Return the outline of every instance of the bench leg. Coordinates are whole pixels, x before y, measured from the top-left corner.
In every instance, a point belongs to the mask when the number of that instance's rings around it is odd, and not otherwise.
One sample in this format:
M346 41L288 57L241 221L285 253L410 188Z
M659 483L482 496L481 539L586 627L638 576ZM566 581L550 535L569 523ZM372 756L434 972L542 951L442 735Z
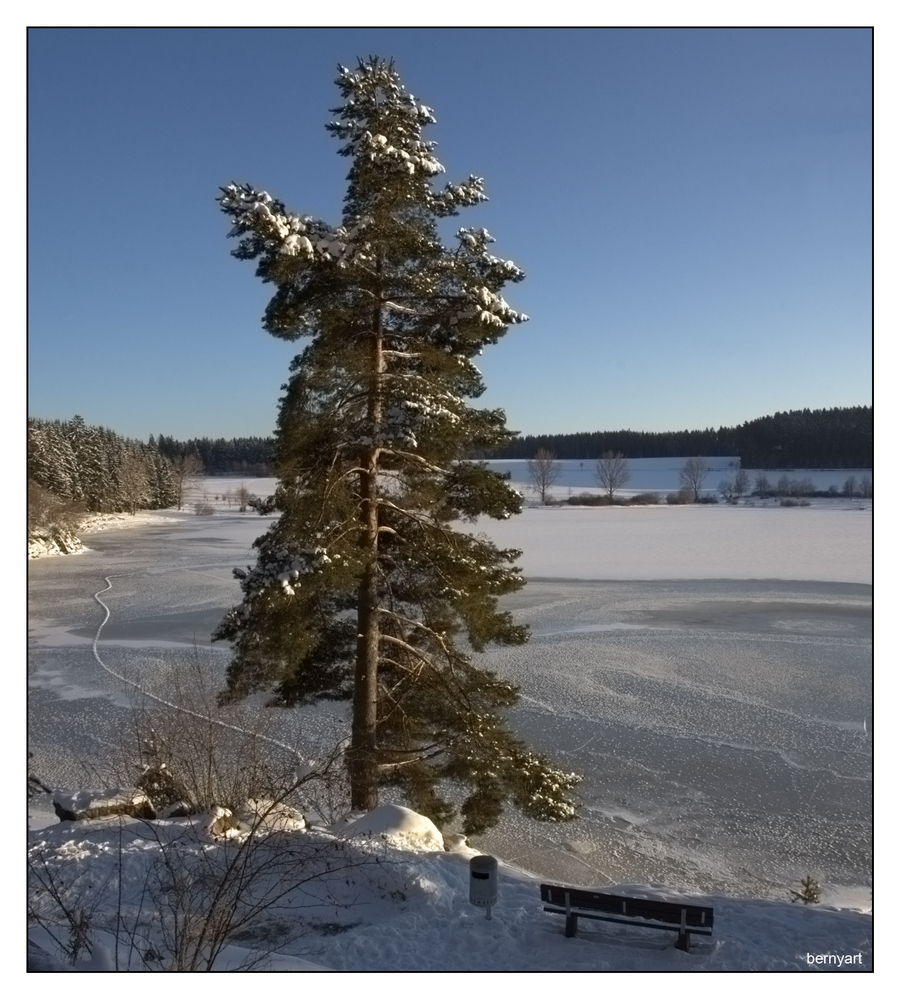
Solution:
M676 948L683 951L688 952L690 951L690 932L686 931L679 931Z
M578 915L571 913L566 916L565 937L576 937Z

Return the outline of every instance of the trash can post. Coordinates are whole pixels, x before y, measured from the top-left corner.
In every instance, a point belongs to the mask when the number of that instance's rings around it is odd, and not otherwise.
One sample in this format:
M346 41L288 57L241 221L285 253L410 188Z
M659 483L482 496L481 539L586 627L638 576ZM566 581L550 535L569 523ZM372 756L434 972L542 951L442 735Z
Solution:
M470 904L486 909L486 918L491 920L491 908L497 901L497 859L487 855L478 855L470 859Z

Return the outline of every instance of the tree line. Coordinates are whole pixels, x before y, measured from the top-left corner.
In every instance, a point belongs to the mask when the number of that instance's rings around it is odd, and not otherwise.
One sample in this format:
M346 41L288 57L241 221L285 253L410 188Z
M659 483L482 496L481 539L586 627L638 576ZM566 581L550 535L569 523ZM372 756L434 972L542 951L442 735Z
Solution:
M28 473L30 501L44 497L45 517L51 513L50 508L63 506L72 511L111 512L166 508L178 503L180 490L179 476L173 463L152 446L124 438L107 428L87 425L82 417L76 415L71 421L50 421L34 418L28 419Z
M604 453L622 454L632 459L680 457L695 455L739 455L744 467L768 469L812 468L871 468L873 463L873 406L860 406L811 410L807 409L782 412L748 421L739 426L668 432L645 432L626 430L519 436L504 445L490 457L501 459L532 459L539 450L551 452L559 459L596 459Z
M193 438L182 442L170 436L160 435L155 438L152 434L147 445L156 449L169 460L174 461L187 455L195 455L201 461L207 476L275 476L274 454L275 443L272 437L247 437L227 439Z
M532 459L540 449L551 452L559 459L595 460L607 451L634 459L682 457L694 455L739 455L744 467L770 469L809 468L871 468L873 463L873 407L865 406L779 412L746 422L739 426L663 432L648 432L627 430L582 432L565 434L519 435L491 453L482 449L468 458ZM193 453L200 457L208 475L275 476L275 438L253 437L226 439L195 438L184 441L162 435L148 443L170 459Z

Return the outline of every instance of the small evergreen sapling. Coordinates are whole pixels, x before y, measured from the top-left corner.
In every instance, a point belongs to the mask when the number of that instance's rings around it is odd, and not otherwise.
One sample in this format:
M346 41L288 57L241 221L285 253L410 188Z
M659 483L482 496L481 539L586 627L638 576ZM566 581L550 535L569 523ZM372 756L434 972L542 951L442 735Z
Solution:
M790 895L793 902L800 902L806 905L819 903L821 900L821 888L819 884L811 875L807 875L806 877L800 880L801 891L790 890Z
M491 644L520 645L529 632L498 607L498 598L524 586L515 550L500 550L484 536L457 530L456 524L483 516L503 519L520 512L522 499L498 474L464 456L487 452L511 439L503 412L469 405L485 388L472 359L526 317L507 305L501 287L524 278L518 266L489 252L493 239L484 229L460 228L452 246L443 245L437 223L485 200L481 178L432 187L442 168L421 131L434 120L431 111L403 89L393 63L373 58L352 69L340 68L337 83L344 101L328 128L351 163L343 217L339 226L292 213L266 192L234 183L223 188L219 202L240 241L233 256L257 262L257 275L276 289L264 315L264 328L281 339L309 338L308 347L293 360L279 413L277 433L278 487L273 501L281 517L256 543L257 565L237 572L244 600L228 614L213 637L234 644L226 700L270 689L275 704L296 705L323 699L351 699L354 708L347 760L352 808L365 811L377 806L379 785L400 785L410 805L441 824L454 814L450 798L461 792L465 832L475 833L496 823L507 801L536 818L562 821L575 815L570 793L578 778L557 768L513 735L502 713L519 699L516 686L477 666L472 656Z

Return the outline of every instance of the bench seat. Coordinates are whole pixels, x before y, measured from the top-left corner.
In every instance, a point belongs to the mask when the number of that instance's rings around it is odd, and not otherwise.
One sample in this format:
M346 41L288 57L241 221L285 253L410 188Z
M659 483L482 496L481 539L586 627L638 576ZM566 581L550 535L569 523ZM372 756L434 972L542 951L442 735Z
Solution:
M690 951L690 934L712 935L713 908L686 902L675 902L652 899L643 899L550 884L541 884L540 889L545 911L563 914L566 918L565 933L567 937L575 936L579 917L602 920L677 932L677 948Z

